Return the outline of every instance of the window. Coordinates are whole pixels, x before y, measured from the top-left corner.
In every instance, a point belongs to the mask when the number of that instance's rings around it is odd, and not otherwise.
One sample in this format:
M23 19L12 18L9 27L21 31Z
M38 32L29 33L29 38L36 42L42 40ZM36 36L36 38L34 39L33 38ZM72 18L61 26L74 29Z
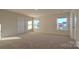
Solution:
M32 21L28 21L28 30L31 30L32 28Z
M58 18L57 21L57 30L67 30L68 29L67 22L67 18Z
M35 29L39 29L39 20L34 20L34 27Z

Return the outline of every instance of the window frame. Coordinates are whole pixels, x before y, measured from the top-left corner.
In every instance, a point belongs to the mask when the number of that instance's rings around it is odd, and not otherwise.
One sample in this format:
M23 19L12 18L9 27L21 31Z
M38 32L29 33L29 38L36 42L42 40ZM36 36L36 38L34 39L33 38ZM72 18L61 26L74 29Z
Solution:
M32 26L32 28L30 29L28 27L28 30L31 30L33 29L33 21L31 20L27 20L29 21L27 22L32 21L32 23L27 25L29 26L27 27Z
M61 31L68 30L68 18L66 17L58 17L57 20L57 30L63 30ZM66 23L67 27L66 29L62 29L58 28L58 19L62 18L60 19L65 18L66 18L66 22L67 21Z

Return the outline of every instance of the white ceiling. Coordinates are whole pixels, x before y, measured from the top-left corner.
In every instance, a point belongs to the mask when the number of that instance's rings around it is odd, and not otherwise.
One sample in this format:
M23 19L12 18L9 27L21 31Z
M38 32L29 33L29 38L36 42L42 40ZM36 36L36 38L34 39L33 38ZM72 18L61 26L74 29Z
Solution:
M71 11L70 9L36 9L38 10L32 9L7 9L7 11L9 11L22 14L27 16L36 17L49 14L64 13L67 13Z

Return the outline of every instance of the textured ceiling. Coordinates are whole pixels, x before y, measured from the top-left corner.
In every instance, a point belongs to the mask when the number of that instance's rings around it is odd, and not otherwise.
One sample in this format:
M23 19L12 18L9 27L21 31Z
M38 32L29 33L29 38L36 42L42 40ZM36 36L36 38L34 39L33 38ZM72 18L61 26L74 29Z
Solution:
M50 14L63 13L67 13L71 11L70 9L36 9L38 10L32 9L7 9L7 11L9 11L21 14L33 17L36 17L45 15Z

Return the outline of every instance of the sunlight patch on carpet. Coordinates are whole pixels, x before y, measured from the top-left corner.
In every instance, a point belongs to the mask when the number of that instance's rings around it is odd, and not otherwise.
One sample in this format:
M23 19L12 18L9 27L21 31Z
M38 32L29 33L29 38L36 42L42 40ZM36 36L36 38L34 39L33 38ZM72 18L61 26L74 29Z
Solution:
M12 40L17 39L21 39L21 37L4 37L6 38L1 38L1 40Z

